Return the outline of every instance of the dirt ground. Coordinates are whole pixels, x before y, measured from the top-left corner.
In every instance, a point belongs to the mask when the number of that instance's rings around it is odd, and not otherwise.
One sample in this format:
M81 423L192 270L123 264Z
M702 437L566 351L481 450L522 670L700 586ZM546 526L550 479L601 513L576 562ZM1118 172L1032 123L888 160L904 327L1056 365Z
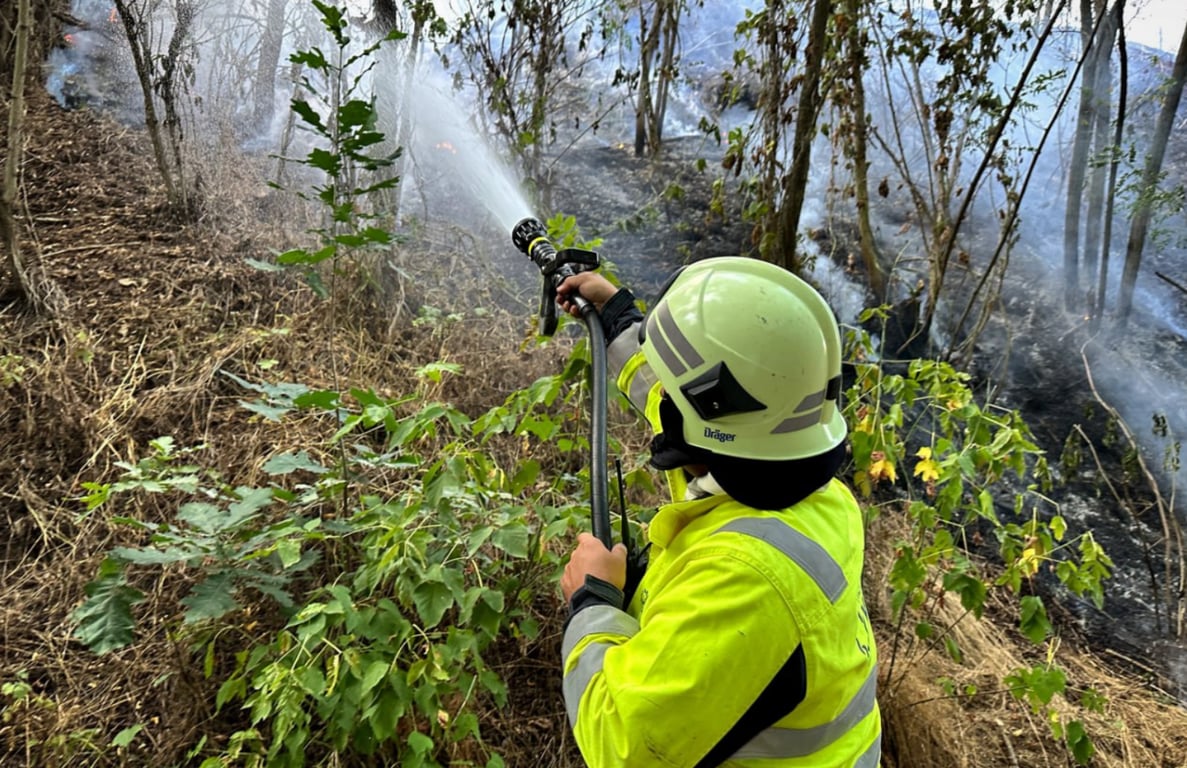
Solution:
M101 518L81 516L83 482L109 481L155 437L172 434L180 445L204 445L201 456L230 472L249 473L278 441L300 438L269 431L237 405L242 393L217 372L265 360L311 384L332 380L326 356L260 331L280 324L310 332L319 323L309 291L244 264L286 245L271 195L254 189L249 159L227 157L205 181L211 203L196 223L181 225L167 217L143 135L84 111L66 112L39 91L31 94L21 210L26 248L39 255L65 303L55 320L32 318L5 296L0 307L0 683L27 682L42 704L22 707L8 693L0 697L0 766L189 765L187 754L205 735L213 747L239 726L236 712L214 712L215 685L201 675L201 663L170 632L167 586L150 593L142 641L126 650L97 658L72 639L68 618L103 554L122 535ZM1037 653L1010 629L1011 616L977 623L951 616L966 652L962 665L931 649L894 647L883 593L896 522L887 515L872 532L867 592L880 629L884 674L880 695L886 729L884 766L1009 768L1070 764L1042 718L1001 690L1000 677ZM1187 716L1139 661L1080 651L1070 631L1060 652L1075 692L1094 687L1109 698L1103 715L1081 714L1098 747L1092 766L1187 766ZM566 767L581 765L564 722L557 665L560 605L540 606L544 629L538 642L501 644L494 663L512 691L507 707L483 715L483 739L501 750L509 766ZM389 381L457 341L422 334L397 314L369 339L335 339L342 349L370 351L350 359L351 375ZM450 393L463 400L493 402L525 380L525 364L542 371L557 363L556 352L493 355L482 345L514 346L521 329L508 320L494 333L467 336L469 346L448 347L452 358L486 367L478 389ZM81 762L70 759L71 745L103 744L132 724L146 724L134 749L102 749ZM946 696L934 682L950 677L958 693ZM162 515L164 510L144 508L137 514Z

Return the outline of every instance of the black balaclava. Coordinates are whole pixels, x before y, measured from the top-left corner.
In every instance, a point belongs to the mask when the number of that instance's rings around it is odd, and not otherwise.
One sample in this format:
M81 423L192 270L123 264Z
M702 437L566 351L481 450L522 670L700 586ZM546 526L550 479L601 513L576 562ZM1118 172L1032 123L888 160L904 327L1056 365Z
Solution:
M748 459L721 455L687 443L683 436L683 416L666 393L660 403L659 411L663 432L655 436L651 443L651 465L661 470L673 470L693 464L705 464L713 478L730 497L752 508L764 510L780 510L794 505L825 485L841 467L846 453L844 441L825 453L810 457L779 461Z

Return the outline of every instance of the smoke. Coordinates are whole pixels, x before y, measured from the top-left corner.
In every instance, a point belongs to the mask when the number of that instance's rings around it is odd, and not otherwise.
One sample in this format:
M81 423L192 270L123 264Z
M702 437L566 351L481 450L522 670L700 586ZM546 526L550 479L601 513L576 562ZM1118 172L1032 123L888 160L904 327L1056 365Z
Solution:
M507 236L519 220L536 214L507 163L496 153L472 120L478 105L465 103L440 72L435 73L424 68L411 80L410 89L402 93L394 92L398 80L394 78L379 79L375 83L381 104L396 104L411 128L404 143L404 151L415 171L411 178L406 176L404 195L437 193L437 199L442 200L452 191L461 191L463 201L454 200L454 213L472 221L478 218L465 215L464 206L476 206L486 210Z

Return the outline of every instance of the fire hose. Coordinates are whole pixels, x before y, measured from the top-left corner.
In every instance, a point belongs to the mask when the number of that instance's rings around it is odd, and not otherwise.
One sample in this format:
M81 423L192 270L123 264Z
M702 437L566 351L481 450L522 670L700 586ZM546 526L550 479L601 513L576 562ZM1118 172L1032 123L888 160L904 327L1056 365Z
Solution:
M590 492L592 532L608 549L613 546L608 499L607 439L607 357L604 333L596 307L581 296L573 296L573 303L577 306L588 331L591 360L591 435ZM511 233L513 244L539 268L543 276L543 286L539 312L539 333L550 337L557 328L557 288L567 277L599 267L597 252L574 248L568 248L558 251L547 237L546 229L538 219L528 217L516 224ZM624 540L629 535L624 510L623 529Z

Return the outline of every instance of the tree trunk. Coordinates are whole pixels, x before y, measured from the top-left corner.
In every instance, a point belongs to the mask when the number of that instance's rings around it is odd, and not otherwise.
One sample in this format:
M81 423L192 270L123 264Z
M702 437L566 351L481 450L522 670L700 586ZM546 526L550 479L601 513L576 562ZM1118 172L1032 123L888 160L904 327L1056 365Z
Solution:
M143 96L146 128L150 138L157 167L170 204L175 208L181 208L181 198L169 162L153 95L153 57L143 28L146 21L141 14L134 13L132 5L126 0L114 0L116 9L124 28Z
M845 36L846 62L849 71L848 84L851 89L852 133L850 138L857 214L862 259L870 289L875 298L875 304L887 301L885 281L880 265L874 236L870 220L870 203L867 150L869 139L869 128L867 119L864 81L865 63L865 47L860 23L862 0L846 0L847 27Z
M254 86L254 101L253 116L256 129L266 134L271 126L274 110L276 94L276 80L285 29L285 16L286 0L268 0L267 12L261 36L260 49Z
M1114 216L1117 178L1120 162L1120 149L1123 140L1128 96L1128 56L1123 22L1124 0L1118 0L1116 6L1118 56L1119 60L1119 89L1113 143L1114 147L1109 166L1109 176L1106 195L1107 204L1104 219L1104 231L1102 242L1095 310L1092 316L1091 329L1094 334L1098 329L1103 316L1108 285L1113 221Z
M1124 328L1131 313L1133 294L1149 224L1153 211L1153 200L1171 132L1187 78L1187 26L1185 26L1174 64L1171 78L1157 122L1150 152L1140 183L1138 202L1130 227L1118 306L1118 326Z
M1088 186L1088 203L1083 252L1083 271L1087 284L1088 297L1086 304L1089 310L1096 304L1091 294L1094 287L1092 279L1097 270L1097 257L1101 244L1101 234L1105 204L1104 196L1108 167L1103 161L1110 151L1112 139L1110 129L1111 54L1117 31L1118 8L1115 4L1113 8L1103 19L1096 37L1094 55L1097 60L1093 98L1093 163Z
M186 179L182 149L183 135L177 105L179 95L176 79L178 66L182 61L182 52L194 18L194 10L191 0L175 0L176 21L167 51L162 61L161 74L156 89L162 100L165 115L163 124L172 154L171 171L174 178L177 195L176 206L178 210L188 216L194 215L194 200L191 194L190 184Z
M15 43L12 55L13 71L11 98L9 102L7 156L3 172L3 182L0 188L0 239L7 253L7 265L13 288L13 293L27 304L32 304L32 290L26 273L20 248L20 238L14 211L18 190L18 178L23 156L24 84L30 23L29 0L19 0L16 23L14 29ZM8 19L2 19L3 24L7 26Z
M791 166L789 173L782 178L782 200L778 217L776 242L778 251L771 260L796 273L803 267L797 246L798 226L804 202L811 159L811 150L818 131L817 118L820 110L824 52L828 41L828 22L833 10L833 0L815 0L811 19L800 95L796 113Z
M648 134L648 121L653 110L652 103L651 67L658 41L660 26L661 0L656 0L654 16L649 25L642 2L639 7L640 35L638 98L636 106L634 151L636 157L642 157L646 151Z
M679 21L683 3L678 0L664 0L666 9L663 31L663 48L660 59L659 74L654 105L651 135L652 153L658 152L662 141L663 128L671 83L676 78L677 66L676 46L678 38Z
M1081 75L1081 89L1076 131L1070 158L1064 228L1064 308L1074 312L1079 302L1079 245L1080 225L1085 178L1093 124L1093 87L1096 82L1097 57L1090 53L1094 45L1095 28L1100 25L1092 23L1096 16L1092 7L1092 0L1081 0L1080 6L1082 43L1084 50L1084 64ZM1097 0L1102 9L1104 0Z
M0 188L0 240L7 253L7 263L15 295L37 314L49 314L53 308L49 299L49 292L41 290L46 284L43 279L34 278L41 272L40 265L34 262L26 263L21 247L19 226L15 214L18 197L20 169L23 161L25 104L24 93L31 23L30 0L18 0L17 17L14 30L13 51L12 95L9 103L7 156L3 172L3 182Z

